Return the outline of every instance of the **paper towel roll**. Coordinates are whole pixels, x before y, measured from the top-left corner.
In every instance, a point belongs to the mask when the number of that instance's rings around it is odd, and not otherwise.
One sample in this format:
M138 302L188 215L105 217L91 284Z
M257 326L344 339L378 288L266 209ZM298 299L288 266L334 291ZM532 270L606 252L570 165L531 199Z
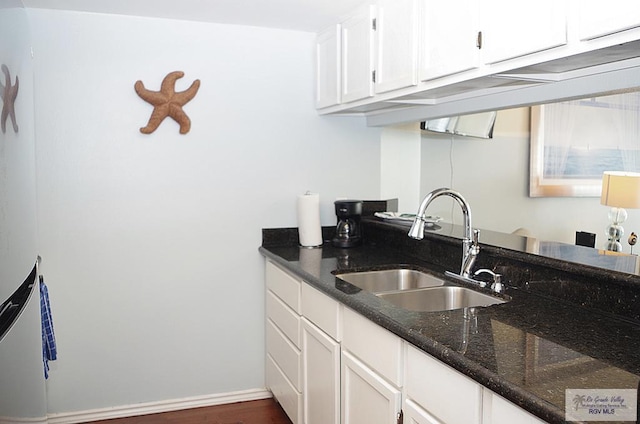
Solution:
M308 193L298 196L297 203L297 212L299 239L300 245L306 247L312 247L319 246L323 244L320 220L319 203L319 194L306 192Z

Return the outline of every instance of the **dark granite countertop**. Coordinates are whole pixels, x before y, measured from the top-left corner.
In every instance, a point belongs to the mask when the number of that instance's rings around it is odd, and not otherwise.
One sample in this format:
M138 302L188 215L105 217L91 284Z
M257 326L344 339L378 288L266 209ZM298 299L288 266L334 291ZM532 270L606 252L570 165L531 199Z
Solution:
M506 294L513 299L506 303L477 309L477 324L466 335L462 309L431 313L409 311L395 306L334 276L335 270L356 270L379 269L402 265L443 276L444 269L456 271L459 266L459 241L431 237L419 242L406 237L406 230L396 226L364 221L365 243L361 246L348 249L337 249L326 243L319 249L306 249L297 247L297 233L285 230L268 230L259 252L323 292L519 406L546 421L553 423L565 423L565 389L638 389L640 380L640 326L633 315L613 315L608 304L596 304L600 297L587 294L574 300L564 292L577 292L576 283L566 275L573 269L550 270L524 263L521 256L506 262L502 256L510 256L510 252L483 247L477 267L503 268L510 274ZM624 281L603 282L597 271L592 278L576 269L578 282L587 280L582 291L604 284L612 284L614 291L637 289ZM615 303L636 300L635 293ZM620 310L635 310L635 305Z

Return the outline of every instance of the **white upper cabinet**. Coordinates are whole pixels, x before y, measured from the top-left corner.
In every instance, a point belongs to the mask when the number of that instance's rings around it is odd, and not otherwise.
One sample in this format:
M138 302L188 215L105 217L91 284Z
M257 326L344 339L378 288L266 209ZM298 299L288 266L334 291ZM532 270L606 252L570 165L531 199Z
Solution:
M342 92L340 101L344 103L367 98L377 94L417 85L418 39L418 8L419 0L378 0L377 4L366 6L341 23Z
M520 2L509 0L480 0L480 13L483 63L494 63L557 47L567 43L567 19L566 0L541 0L524 5Z
M421 31L419 78L424 81L464 71L478 67L479 57L479 50L476 44L477 37L479 30L479 0L438 1L420 0L420 11Z
M316 44L316 107L319 108L336 105L340 103L340 25L335 25L318 34Z
M579 39L584 40L591 39L640 26L640 1L636 0L612 0L607 2L600 7L596 7L590 2L576 2L577 11L579 18Z
M365 114L370 125L388 125L406 121L412 111L424 117L446 111L444 104L455 101L460 112L472 113L478 108L506 108L518 102L491 94L523 87L492 76L535 81L538 74L547 73L549 77L540 76L547 84L527 87L531 103L557 100L548 84L564 85L566 79L575 78L576 72L595 81L579 90L586 95L617 89L620 84L611 84L607 77L617 78L616 73L636 64L632 60L640 57L632 42L640 41L640 0L613 0L604 6L580 0L542 0L523 6L522 2L507 0L370 0L367 5L360 8L332 29L319 34L317 46L317 106L320 114L347 113ZM602 74L602 64L611 64L606 74ZM557 99L562 99L564 90L558 90ZM430 111L420 107L434 105ZM635 87L630 80L625 87Z
M418 40L418 0L379 0L375 27L377 54L375 73L375 93L381 93L415 85L417 84Z
M375 6L366 6L344 21L341 26L341 54L342 67L341 102L348 102L366 98L374 95L373 71L374 61L374 32Z

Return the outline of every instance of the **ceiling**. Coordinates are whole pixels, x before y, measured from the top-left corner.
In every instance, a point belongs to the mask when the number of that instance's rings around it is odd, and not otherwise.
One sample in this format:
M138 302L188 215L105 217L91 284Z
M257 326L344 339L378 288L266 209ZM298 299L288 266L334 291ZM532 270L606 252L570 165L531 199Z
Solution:
M27 8L39 8L101 13L175 19L276 28L312 32L317 32L339 22L346 15L369 0L21 0Z

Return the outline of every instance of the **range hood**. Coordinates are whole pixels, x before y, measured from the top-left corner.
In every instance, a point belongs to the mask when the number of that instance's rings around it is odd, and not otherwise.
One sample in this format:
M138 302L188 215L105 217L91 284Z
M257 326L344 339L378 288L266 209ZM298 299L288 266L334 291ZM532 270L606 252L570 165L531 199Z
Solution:
M493 130L497 113L496 111L479 113L460 116L440 118L421 122L421 129L424 131L479 138L488 139L493 137Z

